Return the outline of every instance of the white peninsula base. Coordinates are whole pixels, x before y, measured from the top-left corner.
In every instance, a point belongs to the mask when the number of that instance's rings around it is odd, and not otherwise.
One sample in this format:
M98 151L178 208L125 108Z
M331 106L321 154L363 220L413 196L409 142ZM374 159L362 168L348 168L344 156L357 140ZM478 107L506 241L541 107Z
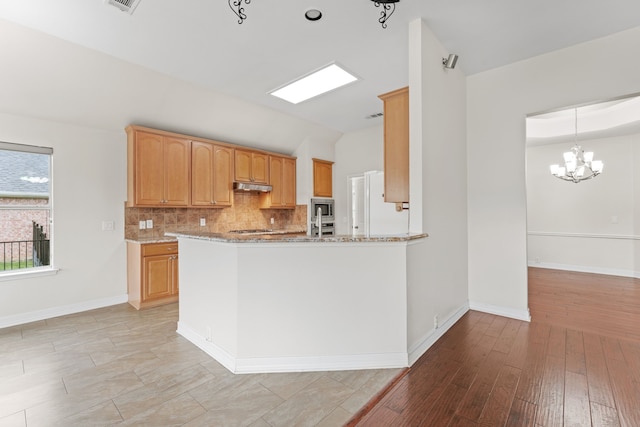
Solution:
M180 294L178 332L234 373L284 372L392 368L408 366L407 333L407 265L409 247L423 244L425 239L375 242L286 241L241 242L198 238L175 234L179 241L179 270Z

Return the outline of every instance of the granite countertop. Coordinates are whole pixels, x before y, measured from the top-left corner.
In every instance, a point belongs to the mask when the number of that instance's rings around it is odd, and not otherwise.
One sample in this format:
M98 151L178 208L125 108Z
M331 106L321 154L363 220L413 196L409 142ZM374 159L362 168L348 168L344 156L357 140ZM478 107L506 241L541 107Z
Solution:
M260 243L283 242L399 242L415 240L428 237L427 233L414 233L393 235L367 236L354 235L314 236L310 236L305 233L279 232L270 232L263 234L247 234L198 232L167 232L165 235L176 238L187 238L212 241L234 243Z
M175 237L164 235L166 236L160 237L148 237L136 239L126 238L125 240L126 242L143 244L162 243L166 243L177 242L177 238Z

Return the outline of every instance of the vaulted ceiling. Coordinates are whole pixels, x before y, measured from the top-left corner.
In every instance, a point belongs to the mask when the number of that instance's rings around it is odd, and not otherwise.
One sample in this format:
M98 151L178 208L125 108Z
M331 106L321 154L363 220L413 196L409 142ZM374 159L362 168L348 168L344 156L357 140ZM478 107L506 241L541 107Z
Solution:
M212 90L309 121L338 132L353 131L373 124L366 116L382 111L377 95L408 84L408 26L411 21L421 18L449 51L459 55L458 70L470 75L638 26L640 3L636 0L546 0L532 1L494 0L477 1L449 0L400 0L385 30L378 22L380 10L371 0L282 0L274 1L254 0L244 5L247 18L241 25L225 0L142 0L131 16L100 0L21 0L0 2L0 17L80 45L159 72L208 90ZM294 106L269 95L269 91L332 62L338 63L361 78L359 82ZM315 22L306 21L303 14L312 7L323 11L322 19Z

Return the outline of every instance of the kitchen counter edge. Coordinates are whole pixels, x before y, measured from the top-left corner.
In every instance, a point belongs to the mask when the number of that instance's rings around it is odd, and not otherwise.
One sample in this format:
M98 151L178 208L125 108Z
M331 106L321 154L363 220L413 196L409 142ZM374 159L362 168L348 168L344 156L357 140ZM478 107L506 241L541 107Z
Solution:
M304 234L282 234L250 235L237 235L225 233L193 232L167 232L166 236L178 238L186 238L211 241L233 243L263 243L286 242L290 243L294 242L329 242L333 243L340 242L350 243L357 242L401 242L421 239L429 236L425 233L414 233L394 235L366 236L341 235L329 236L311 236Z
M163 237L148 237L137 239L125 238L125 242L139 244L145 244L164 243L168 243L177 242L177 237L172 237L167 236Z

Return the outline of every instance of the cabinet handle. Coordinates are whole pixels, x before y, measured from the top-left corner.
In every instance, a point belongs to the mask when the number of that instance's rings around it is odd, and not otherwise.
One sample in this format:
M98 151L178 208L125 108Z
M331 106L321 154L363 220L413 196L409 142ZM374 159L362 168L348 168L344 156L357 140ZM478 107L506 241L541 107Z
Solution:
M177 248L173 248L169 247L168 249L167 247L167 251L173 251L177 250Z
M218 203L214 200L210 202L212 203L210 204L214 204Z

